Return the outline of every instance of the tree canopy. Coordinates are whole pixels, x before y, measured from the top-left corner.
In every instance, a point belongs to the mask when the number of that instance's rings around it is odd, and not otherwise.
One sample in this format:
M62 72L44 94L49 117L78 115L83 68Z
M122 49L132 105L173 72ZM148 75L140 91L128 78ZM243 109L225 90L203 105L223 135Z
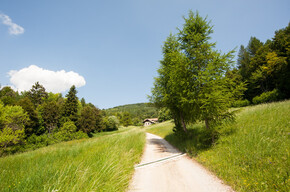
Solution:
M287 27L276 31L274 36L272 40L268 40L264 43L255 37L251 37L248 44L246 48L242 45L239 52L237 66L238 74L242 77L242 81L247 84L246 89L244 93L244 98L250 101L257 100L260 95L269 95L269 101L284 99L288 99L290 94L290 67L289 63L290 53L290 22ZM268 92L273 92L273 94L263 94ZM277 92L276 98L273 98L275 92Z
M170 34L164 43L163 48L163 58L160 63L161 65L158 71L159 76L155 79L154 86L150 100L160 106L164 106L170 109L175 121L175 125L177 130L182 127L185 132L187 131L186 124L200 120L204 120L207 128L224 118L230 116L228 109L232 101L241 95L241 91L244 86L240 83L236 83L224 75L230 68L233 62L233 51L223 54L219 51L215 50L215 43L210 41L213 30L210 22L203 18L197 13L190 11L187 19L184 16L184 25L177 35Z
M91 103L86 104L84 97L81 101L78 100L76 86L71 87L65 98L63 98L61 93L47 93L42 85L37 81L28 92L23 92L19 93L14 91L11 87L3 87L0 91L0 156L14 152L29 150L54 143L76 139L87 138L88 136L92 136L92 133L106 130L102 119L106 119L105 114L102 114L100 110ZM114 130L120 125L118 124L114 124Z

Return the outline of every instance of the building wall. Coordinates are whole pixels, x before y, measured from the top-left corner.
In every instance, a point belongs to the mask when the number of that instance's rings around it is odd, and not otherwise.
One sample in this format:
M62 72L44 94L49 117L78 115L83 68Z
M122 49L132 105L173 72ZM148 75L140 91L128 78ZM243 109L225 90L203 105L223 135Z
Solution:
M144 126L148 126L152 124L151 122L147 121L144 123Z

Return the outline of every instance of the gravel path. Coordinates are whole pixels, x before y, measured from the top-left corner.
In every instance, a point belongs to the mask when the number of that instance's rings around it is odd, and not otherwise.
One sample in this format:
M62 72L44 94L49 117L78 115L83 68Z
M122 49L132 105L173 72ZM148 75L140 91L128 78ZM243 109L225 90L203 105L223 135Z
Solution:
M135 167L135 173L129 188L129 192L190 192L234 192L230 187L225 185L216 177L199 164L191 159L185 154L183 154L172 146L166 141L160 137L152 134L146 133L146 144L141 163Z

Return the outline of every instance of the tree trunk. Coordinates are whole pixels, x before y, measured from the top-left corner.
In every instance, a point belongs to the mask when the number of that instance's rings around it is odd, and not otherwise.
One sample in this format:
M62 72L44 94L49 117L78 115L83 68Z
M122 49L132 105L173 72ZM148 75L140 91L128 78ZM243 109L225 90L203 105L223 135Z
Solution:
M184 121L184 119L181 111L180 113L180 118L184 132L188 133L186 132L188 132L185 122Z
M208 129L210 129L209 125L209 121L206 117L205 121L206 129L210 130Z

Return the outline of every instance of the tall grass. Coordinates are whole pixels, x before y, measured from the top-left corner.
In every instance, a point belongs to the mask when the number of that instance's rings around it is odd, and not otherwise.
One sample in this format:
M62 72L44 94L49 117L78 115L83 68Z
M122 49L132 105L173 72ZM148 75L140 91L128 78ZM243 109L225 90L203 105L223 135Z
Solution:
M134 171L134 164L139 161L142 153L145 141L145 136L144 132L135 129L130 131L95 138L73 141L57 144L26 153L0 158L0 191L79 191L124 191L128 188L129 181Z
M290 187L289 180L290 182L290 162L289 158L290 152L290 101L266 104L243 108L237 115L236 122L224 125L220 131L220 136L216 143L212 146L206 145L206 132L201 131L205 129L201 124L191 128L191 132L196 134L184 139L170 132L168 124L162 127L162 124L157 127L153 126L147 130L156 134L160 133L167 140L182 150L189 152L197 160L216 173L216 175L232 186L236 191L289 191ZM164 135L167 129L168 135Z

